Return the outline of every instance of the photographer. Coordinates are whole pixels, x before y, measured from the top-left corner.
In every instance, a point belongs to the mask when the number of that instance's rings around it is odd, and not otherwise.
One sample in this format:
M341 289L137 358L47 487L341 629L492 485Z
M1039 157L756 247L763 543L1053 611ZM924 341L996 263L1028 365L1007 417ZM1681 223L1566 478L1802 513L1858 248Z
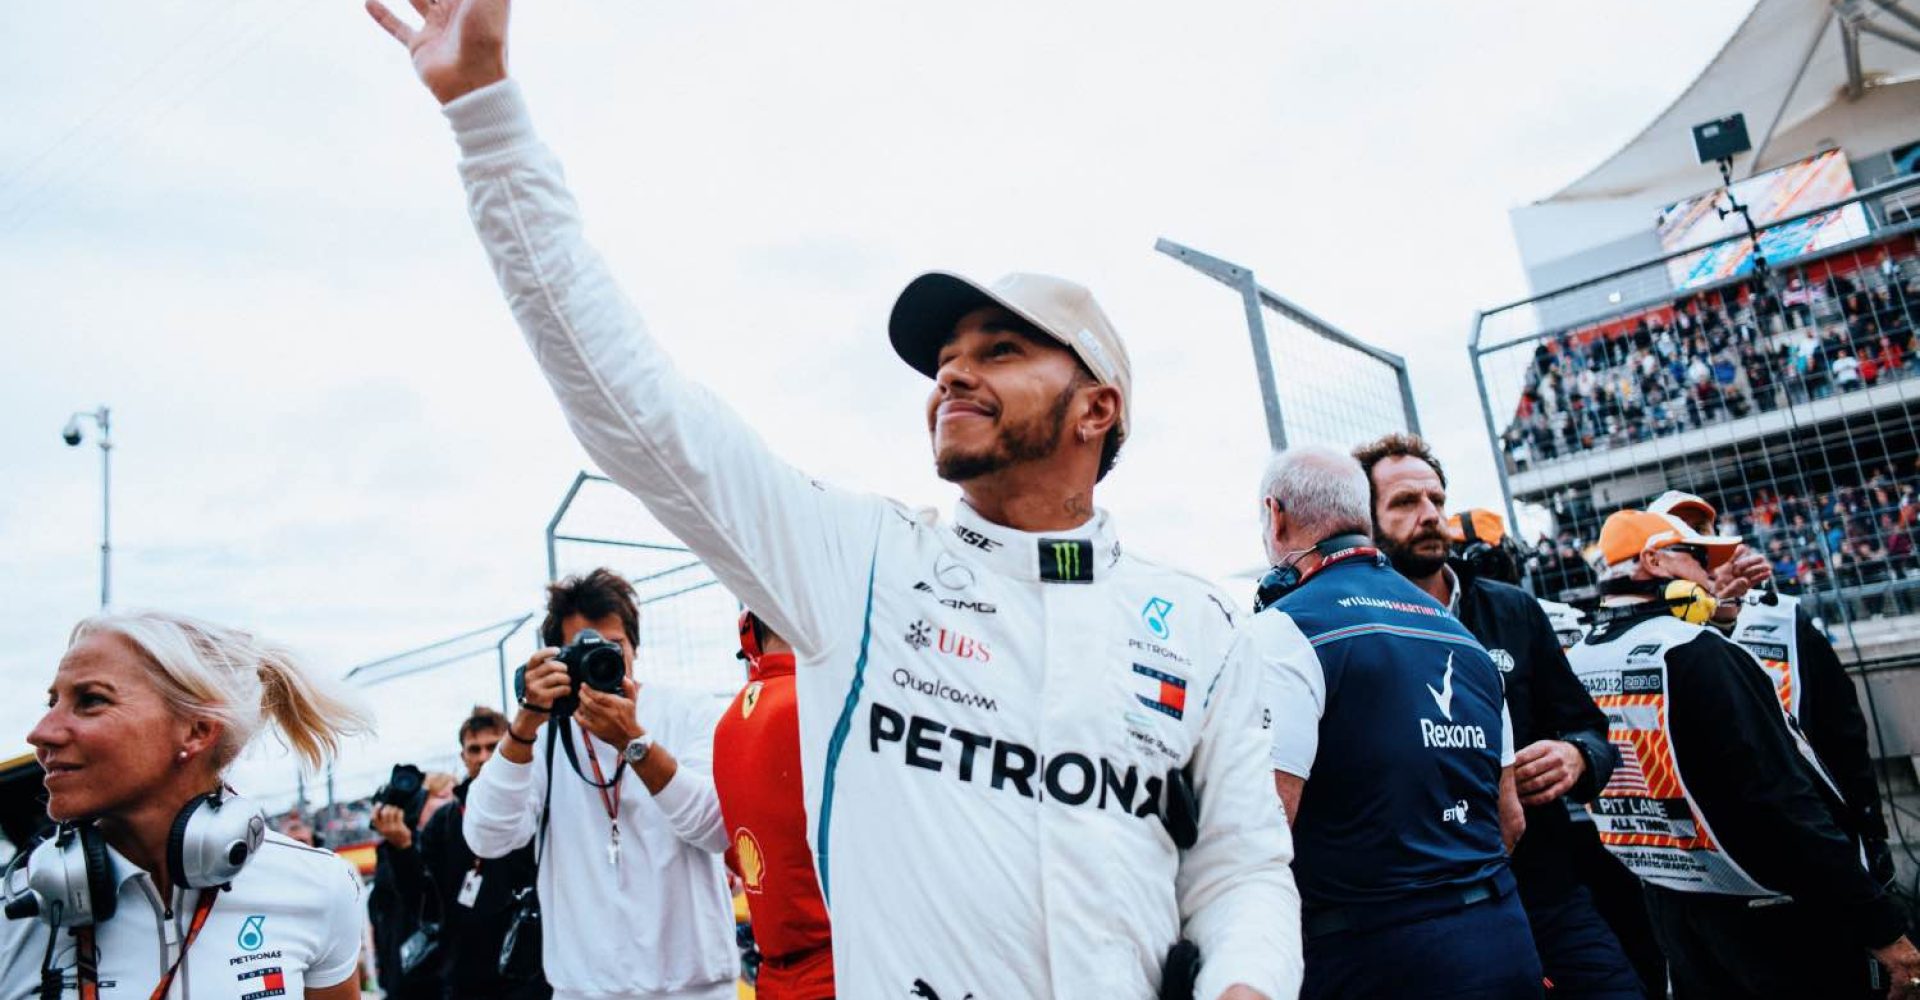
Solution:
M714 726L725 705L716 699L651 683L642 688L631 676L639 618L632 588L623 578L604 568L550 586L541 636L548 645L533 656L516 682L522 704L497 752L468 787L462 833L475 856L493 860L533 844L541 912L541 957L555 996L561 1000L722 1000L733 997L738 964L732 909L720 855L727 842L708 765Z
M464 840L463 821L468 789L507 733L507 717L485 706L476 706L457 732L467 778L452 789L452 807L433 812L416 839L400 805L377 805L372 826L386 839L380 849L383 865L390 857L399 895L412 915L428 914L440 922L438 957L432 972L438 991L432 995L452 1000L542 1000L552 994L542 974L510 978L502 974L499 960L518 892L533 889L536 869L532 844L497 859L477 859Z
M413 836L452 798L453 775L438 772L427 775L411 764L395 765L389 782L376 792L372 828L384 838L376 848L376 869L367 901L380 989L388 1000L437 1000L442 992L439 962L424 963L409 970L402 956L404 944L430 920L437 924L438 917L423 910L422 894L403 885L397 867L409 864L401 855L412 855ZM417 860L409 865L417 870Z

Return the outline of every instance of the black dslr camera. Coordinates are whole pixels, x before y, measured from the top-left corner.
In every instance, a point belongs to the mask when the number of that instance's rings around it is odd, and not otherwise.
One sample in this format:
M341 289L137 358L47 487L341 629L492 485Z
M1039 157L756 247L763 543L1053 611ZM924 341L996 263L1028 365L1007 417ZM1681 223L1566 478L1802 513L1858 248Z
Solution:
M375 791L372 801L377 805L397 806L403 812L406 826L410 829L417 828L423 811L427 796L424 771L411 764L395 764L392 769L388 782Z
M557 699L549 710L553 716L570 715L578 705L577 693L582 686L612 694L620 694L626 674L626 664L619 645L605 639L594 629L582 629L575 637L574 641L560 650L555 658L566 666L572 693ZM526 700L525 665L515 669L514 684L515 697L524 704Z

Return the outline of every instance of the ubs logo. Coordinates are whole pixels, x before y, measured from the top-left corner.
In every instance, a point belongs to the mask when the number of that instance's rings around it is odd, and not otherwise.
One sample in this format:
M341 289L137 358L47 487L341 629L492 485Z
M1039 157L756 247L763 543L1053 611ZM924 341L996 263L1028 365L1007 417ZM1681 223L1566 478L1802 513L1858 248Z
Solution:
M909 625L905 640L910 647L919 650L932 648L943 654L958 659L986 663L991 661L990 649L986 644L972 637L944 627L932 625L924 620L918 620Z

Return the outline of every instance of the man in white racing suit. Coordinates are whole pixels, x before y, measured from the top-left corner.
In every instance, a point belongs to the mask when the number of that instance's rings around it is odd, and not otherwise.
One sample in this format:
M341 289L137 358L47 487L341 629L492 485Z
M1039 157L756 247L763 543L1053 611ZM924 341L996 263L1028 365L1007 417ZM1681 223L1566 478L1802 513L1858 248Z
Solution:
M917 278L896 303L889 332L900 356L935 381L927 412L938 470L964 493L951 520L821 485L769 453L759 438L710 393L680 377L587 243L556 159L536 138L518 87L505 76L506 0L416 0L426 24L415 30L373 3L376 20L402 41L457 132L471 216L518 322L585 449L794 646L809 834L834 926L836 984L849 997L1154 997L1183 937L1202 953L1193 995L1207 1000L1294 997L1301 979L1298 898L1289 868L1291 842L1270 782L1253 664L1234 654L1228 603L1207 583L1123 552L1112 518L1092 505L1092 490L1127 431L1128 356L1087 290L1055 278L1016 274L988 288L944 274Z

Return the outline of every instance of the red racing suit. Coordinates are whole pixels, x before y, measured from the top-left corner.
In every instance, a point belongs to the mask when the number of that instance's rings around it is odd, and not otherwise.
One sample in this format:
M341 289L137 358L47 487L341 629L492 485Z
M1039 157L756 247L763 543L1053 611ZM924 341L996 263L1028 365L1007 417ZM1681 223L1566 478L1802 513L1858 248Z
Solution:
M763 957L755 992L761 1000L832 1000L835 994L829 921L807 840L793 653L767 653L757 658L748 684L733 701L715 729L712 769L728 837L727 864L744 881L755 938Z

